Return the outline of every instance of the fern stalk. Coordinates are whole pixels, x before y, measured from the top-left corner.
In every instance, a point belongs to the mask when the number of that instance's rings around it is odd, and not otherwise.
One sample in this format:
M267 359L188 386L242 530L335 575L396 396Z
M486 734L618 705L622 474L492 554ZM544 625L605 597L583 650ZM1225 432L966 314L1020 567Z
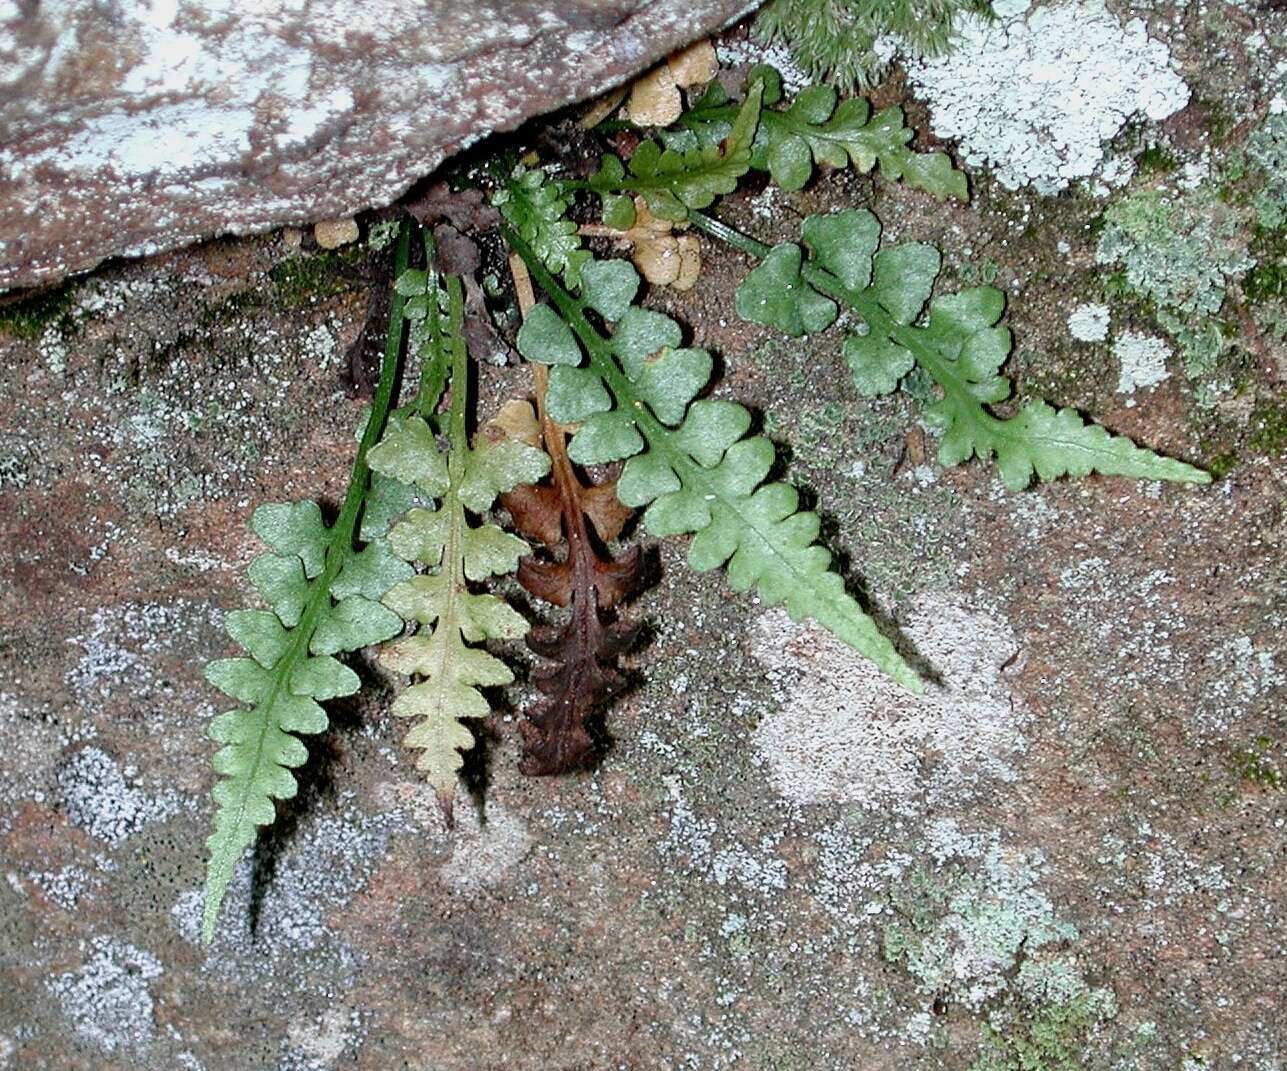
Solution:
M308 582L303 608L284 650L272 665L270 687L249 713L253 737L226 741L230 748L250 742L250 761L229 769L216 756L216 770L229 776L214 788L218 807L215 831L208 840L209 852L201 937L206 944L212 940L221 904L241 855L255 840L259 826L272 821L271 795L282 799L295 793L294 779L284 767L293 764L303 746L285 733L292 713L283 708L300 697L295 674L306 664L318 625L332 605L332 587L351 556L369 480L367 454L381 435L394 393L404 325L404 297L395 292L391 300L389 325L378 387L351 471L347 490L337 522L329 529L322 571ZM395 277L407 268L413 226L409 219L401 224L395 258ZM283 744L283 736L299 745L297 750ZM231 756L227 763L237 760L243 752ZM211 675L225 681L216 669ZM227 664L215 662L212 668Z

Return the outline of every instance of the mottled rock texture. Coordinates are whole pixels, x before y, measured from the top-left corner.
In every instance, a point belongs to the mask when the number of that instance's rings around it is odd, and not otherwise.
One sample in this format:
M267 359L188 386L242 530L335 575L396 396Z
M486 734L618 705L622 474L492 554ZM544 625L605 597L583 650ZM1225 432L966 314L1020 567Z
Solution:
M754 5L742 0L490 0L403 2L399 0L273 0L249 5L227 0L68 0L59 4L2 0L0 9L0 289L30 286L90 268L107 257L155 253L223 233L246 234L284 223L339 217L392 201L449 155L483 135L601 91Z
M1142 285L1202 268L1156 252L1189 249L1190 215L1209 203L1272 227L1270 170L1223 170L1278 129L1287 11L1190 10L1185 22L1140 2L1120 18L1144 17L1181 70L1193 102L1168 120L1121 133L1108 148L1137 171L1120 191L1098 195L1086 179L1054 198L973 168L970 204L939 203L892 183L837 171L792 194L754 187L719 202L719 216L769 242L794 236L807 212L870 206L893 238L939 245L948 289L988 280L1007 291L1018 391L1082 409L1112 429L1221 473L1208 488L1093 477L1007 493L991 465L939 469L912 395L858 396L834 332L792 341L739 320L732 297L747 260L702 239L703 270L691 291L648 294L720 359L714 394L750 404L780 448L783 476L815 497L847 577L872 599L884 627L941 682L922 699L903 695L827 636L685 567L682 539L660 545L660 581L630 608L656 630L634 663L644 681L610 716L616 742L598 771L553 780L522 777L515 709L534 694L520 679L484 730L480 795L459 791L453 830L410 763L390 708L395 682L360 654L361 696L329 705L333 730L311 739L300 792L239 867L212 947L198 943L204 844L212 820L209 721L224 701L200 675L205 661L234 653L221 624L228 610L258 604L245 567L262 548L246 523L258 503L315 497L336 508L363 412L344 358L384 277L365 269L365 243L320 252L297 233L225 239L103 268L25 306L0 306L0 1071L1281 1071L1286 1064L1287 764L1287 423L1281 363L1287 308L1274 283L1275 231L1253 238L1258 276L1221 276L1220 353L1207 371L1190 369L1169 320L1099 259L1105 213L1151 189L1183 205L1166 234L1127 250ZM532 383L527 369L481 365L479 418ZM1139 339L1161 339L1172 352L1139 360ZM735 35L719 51L760 59Z

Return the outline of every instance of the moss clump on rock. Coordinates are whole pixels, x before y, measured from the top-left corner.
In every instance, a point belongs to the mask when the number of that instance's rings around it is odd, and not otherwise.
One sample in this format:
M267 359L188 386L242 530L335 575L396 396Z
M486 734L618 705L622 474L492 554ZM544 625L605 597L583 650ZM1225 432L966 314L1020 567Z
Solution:
M73 291L72 285L68 283L56 287L40 291L28 297L0 305L0 332L22 339L32 339L38 337L47 327L63 318L72 305Z

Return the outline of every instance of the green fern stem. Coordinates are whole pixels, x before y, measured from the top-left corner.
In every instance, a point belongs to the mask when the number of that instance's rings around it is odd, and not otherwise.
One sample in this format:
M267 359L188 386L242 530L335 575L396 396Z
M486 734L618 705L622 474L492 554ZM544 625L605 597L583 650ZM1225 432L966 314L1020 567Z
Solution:
M568 293L512 229L501 225L501 235L527 265L530 272L583 344L594 372L607 384L619 407L629 411L650 450L663 458L685 485L698 488L709 502L718 501L755 539L761 552L775 559L783 572L793 576L798 590L807 592L812 609L810 615L823 627L844 639L861 632L861 643L885 653L891 676L915 694L924 691L923 683L895 651L892 644L865 615L856 615L853 600L839 584L833 589L818 581L831 574L824 572L812 576L798 571L792 562L779 552L769 534L711 478L710 474L673 443L673 433L655 418L614 359L607 342L585 316L586 302Z
M970 424L975 431L971 441L996 449L1003 443L1026 445L1027 441L1015 422L993 416L974 395L968 381L951 363L926 343L922 332L913 326L898 324L871 294L851 290L832 274L815 264L805 262L801 268L801 277L822 294L853 308L863 317L872 332L890 338L914 355L917 362L942 389L955 421ZM1130 465L1123 465L1120 455L1109 448L1100 451L1080 437L1076 439L1048 438L1050 447L1103 458L1101 470L1145 478L1163 478L1185 482L1205 483L1210 481L1209 474L1181 462L1161 459L1167 470L1165 475L1157 469L1157 461L1140 463L1136 472ZM772 247L748 236L714 218L690 209L686 217L695 228L761 261L772 252Z
M290 691L289 683L295 671L308 656L309 647L323 611L329 607L331 589L353 547L354 540L369 481L367 454L382 433L393 395L404 330L403 297L395 292L391 301L389 326L378 386L353 466L339 517L330 531L323 570L308 585L306 602L286 650L274 668L271 689L258 706L268 712ZM253 775L244 779L241 797L220 809L232 812L231 822L221 822L217 832L229 831L213 847L207 871L202 929L203 943L211 943L224 894L243 851L256 837L258 826L249 813L256 779ZM408 217L401 224L395 256L395 278L408 268L413 223ZM264 748L275 723L265 716L255 745L253 769L259 769L266 760Z

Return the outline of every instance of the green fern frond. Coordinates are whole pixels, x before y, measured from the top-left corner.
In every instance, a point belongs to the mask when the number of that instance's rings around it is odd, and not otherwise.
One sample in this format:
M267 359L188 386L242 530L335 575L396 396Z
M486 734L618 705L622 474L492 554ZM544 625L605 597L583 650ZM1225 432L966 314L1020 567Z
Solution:
M795 618L812 617L910 689L920 691L920 680L846 590L841 576L829 570L830 553L817 543L819 520L815 513L800 511L797 491L783 483L764 483L775 459L772 443L760 436L746 437L752 419L743 407L727 401L693 400L709 381L713 362L705 351L682 347L681 328L668 317L632 304L640 280L633 267L622 261L591 261L582 269L582 297L574 297L552 277L518 235L502 227L503 236L521 256L554 305L533 308L518 335L518 349L527 359L552 366L546 403L553 420L580 425L568 448L569 457L584 464L627 459L618 483L618 496L627 506L646 506L644 525L657 536L693 533L687 560L699 572L726 565L730 583L738 592L754 588L767 605L783 603ZM586 316L589 309L616 325L610 335L601 334Z
M751 165L751 153L759 119L763 84L754 82L742 105L732 105L727 116L728 131L717 143L710 142L685 149L663 148L653 140L642 141L625 165L613 153L603 156L599 170L582 185L604 196L604 218L608 225L625 229L633 224L633 212L624 193L642 194L651 212L660 219L683 220L687 210L708 207L718 195L731 192ZM541 250L532 246L539 257Z
M761 260L736 291L736 308L744 318L796 335L826 328L836 317L840 302L860 313L868 331L847 338L844 353L860 392L870 395L888 393L917 364L942 388L944 398L929 405L925 417L944 434L939 449L940 464L955 465L975 455L984 460L995 455L1006 486L1014 491L1027 485L1034 472L1042 479L1086 475L1092 471L1140 478L1205 483L1211 476L1191 465L1155 454L1084 420L1074 409L1055 410L1043 402L1032 402L1008 419L996 418L986 407L1009 398L1012 384L998 373L1011 348L1010 330L997 325L1004 309L1004 293L986 285L929 300L940 268L940 254L931 246L912 242L880 249L880 224L868 211L852 210L806 217L801 233L810 254L790 242L770 248L698 213L689 215L695 225ZM928 320L918 322L928 300Z
M953 167L950 158L943 152L917 153L907 147L915 134L905 125L902 110L894 104L872 114L868 101L857 97L839 101L835 87L827 85L807 86L785 107L776 107L783 99L780 73L770 66L758 66L748 74L748 86L762 85L763 103L750 161L751 168L768 171L775 182L788 191L802 188L811 177L815 164L838 168L850 165L864 174L879 164L881 176L921 189L939 200L951 197L966 201L968 194L966 175ZM720 138L739 108L717 82L713 82L678 122L704 144Z
M402 295L395 295L391 308L390 335L376 396L362 437L339 518L328 529L315 502L268 504L255 510L251 526L272 549L251 563L249 577L273 610L235 610L226 617L227 631L251 656L210 662L205 671L208 681L244 705L215 717L208 734L223 745L212 762L220 778L212 792L218 807L209 846L202 930L205 942L212 940L219 909L236 865L263 826L275 818L274 799L292 798L298 788L291 770L306 761L307 751L295 734L322 732L329 724L321 702L357 691L359 677L331 656L386 640L401 628L401 619L379 602L387 590L412 572L372 530L365 549L354 548L368 483L367 456L383 426L391 400L402 331ZM405 267L410 244L410 226L403 224L396 259Z
M391 530L388 537L393 553L430 571L410 577L388 590L383 602L401 618L418 625L418 631L388 647L379 658L390 670L420 678L403 691L391 709L396 716L418 719L403 741L422 753L416 763L449 811L462 751L473 746L473 738L462 719L486 716L490 708L478 688L507 684L514 678L503 662L474 645L488 639L515 639L527 634L527 620L494 595L471 592L468 583L513 572L528 545L492 524L472 525L468 515L487 512L498 494L539 479L550 467L545 453L513 440L494 442L485 439L471 447L466 433L467 355L462 332L464 301L460 279L446 278L447 322L430 315L427 345L444 356L453 390L445 453L422 414L391 421L389 434L370 453L371 469L440 502L436 507L411 509ZM417 275L405 281L407 292L431 284Z
M579 286L579 268L593 255L582 247L576 224L567 218L570 202L563 183L547 178L544 169L531 169L518 165L514 169L504 187L493 194L492 204L498 208L504 220L521 236L549 270L559 276L574 290Z

